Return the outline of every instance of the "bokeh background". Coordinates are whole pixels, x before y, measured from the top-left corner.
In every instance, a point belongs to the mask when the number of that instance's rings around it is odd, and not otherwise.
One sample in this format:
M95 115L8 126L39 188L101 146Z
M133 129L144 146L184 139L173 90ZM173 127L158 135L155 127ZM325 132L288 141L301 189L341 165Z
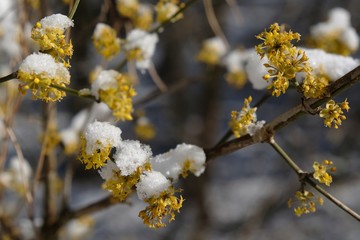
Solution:
M341 239L358 240L360 235L359 223L327 200L314 214L296 217L287 206L287 201L300 186L297 177L276 152L267 144L257 144L228 155L211 160L207 165L206 171L200 178L190 177L177 183L183 190L182 194L186 200L180 214L176 215L176 220L163 229L149 230L136 215L145 205L134 196L130 198L131 205L116 205L93 215L95 222L90 239L169 239L210 240L245 239ZM152 147L154 154L162 153L183 142L195 144L204 148L210 148L226 133L231 110L240 110L244 98L251 95L256 103L266 92L253 90L250 83L240 90L227 84L224 77L226 69L209 67L197 61L196 56L200 49L203 40L214 36L207 20L202 0L198 1L185 11L183 20L167 25L160 34L154 61L159 76L169 87L184 82L185 87L160 95L148 102L136 105L136 109L143 109L156 128L156 137L146 143ZM313 161L332 160L337 167L333 183L329 191L356 211L360 213L360 166L359 151L360 147L359 122L360 118L359 95L360 86L355 85L337 97L341 100L348 98L351 109L339 130L325 128L321 119L316 116L305 116L276 133L276 139L301 167L310 171ZM287 24L292 30L300 33L304 40L309 34L309 27L326 19L328 11L335 7L342 7L350 11L352 24L360 33L360 2L355 0L330 1L319 0L212 0L216 16L232 49L238 47L251 48L259 43L254 37L274 22ZM91 43L91 36L97 22L101 21L117 26L120 18L113 7L114 1L108 1L111 7L106 14L101 14L103 0L82 0L74 18L75 26L70 32L74 47L74 55L71 62L72 88L88 87L88 73L104 60L95 51ZM41 130L42 103L25 97L16 116L15 129L26 158L35 166L41 145L36 140ZM66 157L59 155L59 176L63 177L67 165L71 160L75 170L71 200L71 206L75 209L107 196L107 192L101 189L102 180L96 171L85 171L83 166L76 161L76 156ZM258 119L270 121L279 114L300 103L300 98L293 90L284 96L270 99L258 109ZM90 101L68 96L57 104L59 129L66 128L77 112L92 105ZM157 89L149 75L138 72L139 83L136 87L138 94L135 98L135 103ZM61 1L45 1L47 6L46 13L67 13L68 9ZM133 122L119 122L123 139L136 139ZM45 11L32 10L30 18L34 24ZM123 56L119 56L108 64L108 68L115 66ZM11 146L9 156L16 155ZM142 1L152 5L157 1ZM18 62L10 66L15 71ZM4 59L2 65L10 65ZM124 37L124 32L120 30L119 35ZM306 43L300 40L299 45Z

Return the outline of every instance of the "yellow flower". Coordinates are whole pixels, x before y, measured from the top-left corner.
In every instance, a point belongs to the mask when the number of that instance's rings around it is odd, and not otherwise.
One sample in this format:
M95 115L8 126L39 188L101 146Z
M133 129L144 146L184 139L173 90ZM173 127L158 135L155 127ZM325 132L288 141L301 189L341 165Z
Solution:
M181 195L179 199L174 195L175 191L172 186L169 189L159 194L159 196L154 196L144 200L149 205L143 210L139 212L139 217L143 219L144 224L148 225L151 228L157 228L164 227L167 225L163 222L163 218L169 216L169 222L175 220L175 212L179 212L184 200Z
M239 89L241 89L246 83L247 77L245 72L240 70L236 71L234 71L227 73L225 77L227 82L231 85Z
M288 207L291 208L293 204L298 203L297 205L299 206L295 207L294 208L294 212L296 216L300 217L301 215L310 213L316 211L316 204L314 200L314 196L315 197L313 193L306 190L301 190L303 191L297 191L295 194L295 200L289 199L288 203ZM323 200L320 196L319 198L318 196L317 201L321 206L323 204Z
M126 176L122 175L120 169L116 167L116 166L113 162L109 162L106 166L106 168L110 167L112 172L112 176L109 178L103 183L102 188L111 192L113 198L118 199L116 200L122 201L126 200L129 195L133 192L135 186L139 181L142 172L146 170L147 171L151 170L151 164L147 163L143 166L139 167L131 174Z
M303 50L297 48L290 42L294 40L300 40L300 34L286 31L276 23L270 26L269 31L265 31L256 37L264 42L256 46L256 51L262 58L266 56L269 62L263 65L268 69L268 74L263 77L266 81L272 80L271 84L267 87L273 90L271 95L278 96L285 93L289 86L289 81L296 81L295 79L296 73L301 72L308 74L310 74L312 70L308 63L308 58Z
M125 17L131 18L131 19L135 17L139 6L138 0L117 0L116 2L116 6L118 11L120 14L121 15Z
M253 98L250 96L244 100L244 104L241 111L240 112L234 111L231 112L231 119L229 123L229 125L232 130L234 135L238 138L248 133L248 128L250 124L255 122L257 121L256 114L256 108L252 108L251 109L250 104Z
M120 51L120 39L116 37L116 32L114 29L107 25L102 23L98 23L94 31L93 38L93 43L98 53L102 55L104 58L108 60L112 58L117 55Z
M141 139L146 140L150 140L154 138L156 134L156 131L153 124L144 116L142 116L136 121L135 130L136 135Z
M153 22L153 12L151 8L144 4L140 4L136 15L133 20L134 26L136 28L138 28L144 30L149 30Z
M80 156L79 154L78 159L81 163L85 164L85 169L89 169L94 168L92 169L97 169L107 164L105 163L110 159L109 156L112 147L110 144L106 146L104 146L100 149L95 149L97 150L89 154L88 154L86 150L86 144L87 144L84 136L81 136L80 141ZM96 144L100 145L102 144L99 140Z
M44 18L39 22L36 23L32 30L31 35L32 39L38 42L40 46L40 50L53 56L57 62L63 62L66 67L70 66L69 62L64 58L68 57L71 58L73 51L72 42L67 43L64 32L68 28L74 25L71 19L66 16L59 14L54 14Z
M132 85L132 83L127 75L124 75L116 71L112 70L107 70L100 72L97 78L92 85L92 94L98 99L108 105L108 106L112 111L117 120L123 120L121 121L129 120L133 120L131 115L133 111L132 99L136 94L136 92Z
M178 0L159 0L155 8L155 9L157 13L157 21L161 23L166 21L171 18L174 14L180 10L180 7L182 7L182 3L181 5ZM183 14L181 13L171 20L171 22L175 22L182 18L183 16Z
M307 74L302 85L303 93L306 98L319 98L323 97L326 92L326 88L329 84L330 80L330 78L325 74L320 73L320 74L313 75L315 74Z
M60 63L56 63L54 59L49 55L40 53L38 54L35 53L25 58L19 68L17 76L20 82L19 89L24 95L27 90L31 90L34 99L41 99L47 102L52 101L57 101L62 99L66 94L66 93L51 86L55 85L64 87L70 83L70 75L68 70Z
M345 101L339 104L335 103L335 101L331 100L327 102L325 108L321 110L319 116L323 118L324 118L324 123L326 127L333 127L337 130L338 126L342 124L342 121L346 119L346 117L344 114L343 110L344 110L348 111L350 108L346 98Z
M80 140L80 153L78 159L84 164L86 169L90 169L92 168L97 169L105 165L109 159L109 155L111 151L114 147L119 145L121 141L121 130L118 128L106 122L101 122L95 121L87 126Z
M204 41L201 49L197 56L197 59L201 62L211 65L219 64L220 62L221 57L226 53L226 47L224 43L220 38L216 37L208 39Z
M332 166L333 164L333 162L328 160L324 160L322 164L315 162L313 164L314 174L313 172L313 177L321 183L323 183L327 186L330 186L331 181L332 183L332 179L331 175L327 172L328 170L333 171L334 171L337 169Z

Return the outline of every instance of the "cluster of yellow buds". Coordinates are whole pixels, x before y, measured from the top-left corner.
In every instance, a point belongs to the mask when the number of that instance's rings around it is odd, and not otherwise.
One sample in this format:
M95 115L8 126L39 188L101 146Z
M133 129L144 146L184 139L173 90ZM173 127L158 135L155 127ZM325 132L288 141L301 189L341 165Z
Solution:
M180 2L179 4L179 0L159 0L155 8L157 13L157 21L161 23L166 21L172 17L176 12L178 12L183 5ZM182 18L183 16L183 14L178 14L176 17L171 20L171 22L175 22Z
M151 228L159 228L167 225L163 222L163 218L169 216L169 222L175 220L175 212L179 212L184 200L181 195L179 198L174 195L176 191L171 185L169 181L159 172L152 171L147 171L142 174L139 182L137 185L138 197L148 204L148 205L145 209L139 212L139 217L143 219L144 224L148 225Z
M85 132L81 137L80 148L80 154L78 158L85 166L86 169L97 169L101 167L106 165L106 163L109 159L109 156L111 149L119 144L121 140L120 133L121 135L121 130L113 126L108 123L103 123L95 121L95 122L88 126Z
M223 40L218 37L212 37L214 38L207 39L203 42L202 47L200 51L197 56L197 59L201 62L211 65L215 65L220 63L221 58L225 55L227 49L223 41Z
M138 115L139 115L136 121L135 130L136 135L140 138L138 139L146 140L150 140L154 138L156 134L156 131L154 126L145 115L145 112L138 113Z
M70 75L68 70L63 64L55 62L54 58L48 54L44 54L40 53L38 54L34 53L25 58L19 68L17 76L20 82L19 89L24 95L27 90L31 90L34 99L41 99L47 102L52 101L57 101L61 99L66 95L65 92L52 87L54 84L61 87L64 87L70 83Z
M117 0L116 3L117 9L120 14L125 17L131 18L135 17L136 14L139 6L139 4L138 0Z
M133 111L132 99L136 94L136 92L129 77L114 70L102 70L98 75L94 82L92 84L92 88L91 90L93 95L102 102L106 104L112 111L117 120L123 120L123 121L132 119L131 115Z
M296 48L291 42L294 40L300 41L300 34L289 31L285 31L284 27L275 23L270 26L269 31L266 30L256 37L264 42L256 46L256 51L262 58L266 56L269 62L263 65L268 69L268 73L263 77L267 82L270 78L272 81L268 88L273 90L271 95L279 96L285 92L289 86L289 81L294 80L297 72L305 72L307 75L311 73L311 69L308 63L308 58L303 50Z
M343 123L341 122L347 118L344 114L343 110L349 111L348 110L350 109L349 104L345 98L345 101L339 104L335 103L335 101L331 100L327 102L325 108L320 111L319 116L323 118L324 118L324 123L326 127L333 127L336 129Z
M148 6L144 4L140 4L136 15L134 19L133 20L134 27L137 28L144 30L149 30L153 23L153 9Z
M114 162L110 161L99 171L101 176L105 179L105 181L102 186L102 188L110 192L113 198L119 201L125 201L129 195L133 192L135 186L138 182L143 171L151 171L151 163L146 163L142 166L137 167L137 169L132 173L128 175L124 176L121 171Z
M329 171L334 172L336 171L336 167L333 166L333 162L328 160L324 160L322 164L314 161L313 166L314 171L313 175L314 179L318 180L320 183L324 183L326 186L330 186L330 184L332 181L332 176L326 171L331 170Z
M144 30L149 30L153 22L153 11L151 7L146 4L139 3L139 1L137 0L117 0L116 2L116 6L118 11L120 15L130 19L135 28L138 28Z
M257 119L256 112L257 108L252 108L251 109L250 104L252 101L252 97L250 96L244 100L244 104L241 111L240 112L234 111L231 112L231 119L229 123L229 125L234 135L238 138L244 135L248 134L253 135L264 125L265 121L257 121Z
M44 18L40 21L36 23L32 30L31 35L32 39L38 42L42 52L47 53L53 56L57 62L63 62L66 67L70 66L67 56L70 59L73 53L73 49L71 41L68 44L64 33L66 29L74 25L71 19L61 14L54 14Z
M94 31L93 38L93 43L97 52L101 54L104 58L108 60L112 58L117 55L120 51L120 40L117 36L116 32L114 29L107 25L102 23L98 23Z
M298 203L298 206L294 208L294 212L296 216L300 217L301 215L310 213L316 211L316 201L319 205L323 205L323 199L320 197L317 198L315 203L314 199L315 197L313 193L309 191L305 190L300 190L302 191L297 191L295 194L295 200L294 200L290 198L288 201L288 207L291 208L294 203Z
M329 76L326 75L326 74L320 73L315 75L311 74L308 74L304 80L302 85L303 93L306 99L307 98L319 98L323 97L326 93L326 89L329 84L330 80Z
M337 7L333 9L328 13L328 17L327 21L318 23L310 28L311 37L307 40L309 45L314 48L320 48L328 52L347 56L357 51L359 47L359 37L355 28L351 26L350 15L349 11L345 9Z

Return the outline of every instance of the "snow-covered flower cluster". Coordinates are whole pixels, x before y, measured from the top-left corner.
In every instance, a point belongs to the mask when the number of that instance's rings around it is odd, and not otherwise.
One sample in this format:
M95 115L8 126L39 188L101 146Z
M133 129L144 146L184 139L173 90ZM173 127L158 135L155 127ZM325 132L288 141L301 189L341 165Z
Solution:
M67 68L70 66L68 58L72 57L73 51L71 42L67 43L64 32L68 28L74 25L71 19L64 15L60 14L53 14L42 19L36 23L31 32L31 36L39 45L42 53L34 53L25 58L19 68L17 76L20 81L19 89L25 94L26 90L31 90L34 99L41 99L47 102L60 100L66 95L63 90L70 82L70 74Z
M121 140L121 130L120 129L105 122L98 122L96 121L88 125L82 138L82 147L79 160L86 165L86 169L95 168L99 168L99 174L105 181L102 187L112 193L113 198L119 201L125 201L129 195L136 189L140 199L148 203L148 207L139 213L145 224L152 228L156 228L165 226L163 219L169 216L169 221L173 221L175 216L174 212L178 212L182 205L183 197L178 198L174 194L179 191L172 186L172 182L180 176L186 177L189 171L198 177L204 172L206 159L204 151L199 147L187 144L181 144L167 153L152 157L152 151L150 147L137 141L129 140ZM115 149L114 153L110 158L110 152L113 147Z
M134 29L127 35L126 42L124 48L126 51L128 60L136 60L136 67L142 71L147 69L150 67L151 59L155 51L155 48L158 41L158 35L154 33L151 34L142 30L138 29Z
M157 21L161 23L166 21L176 14L180 9L181 5L179 2L179 0L159 0L155 8L157 13ZM182 18L183 16L182 14L178 14L178 15L170 21L175 22Z
M226 54L227 48L224 42L221 38L217 37L212 37L214 38L207 39L203 41L202 47L199 53L198 54L197 59L202 62L212 65L219 64L222 57Z
M241 88L246 84L248 76L246 74L245 66L250 56L254 51L250 49L246 50L244 50L236 49L227 54L226 57L224 57L222 62L226 68L227 69L227 73L225 77L227 82L237 88Z
M54 57L57 62L63 62L66 66L70 66L68 60L64 59L67 57L71 57L73 53L73 48L71 42L67 43L65 35L65 30L70 27L73 27L74 25L73 21L66 16L61 14L53 14L42 19L36 23L32 30L31 35L32 39L38 42L41 51L49 54Z
M132 83L127 75L122 74L114 70L104 70L99 73L97 77L94 81L91 86L91 93L99 100L107 105L111 109L113 114L117 120L129 120L133 119L131 115L133 111L132 99L136 94L136 92L132 85Z
M130 18L134 18L136 15L139 5L139 4L138 0L116 0L116 6L118 11L122 16Z
M56 85L60 87L64 87L70 83L70 74L67 68L62 64L56 62L54 58L50 55L42 53L33 53L24 59L22 63L19 68L17 76L20 82L20 88L24 94L27 90L31 90L34 99L41 99L47 102L50 101L56 101L61 99L66 95L64 91L57 89L52 86Z
M321 22L311 27L310 30L311 34L310 45L317 48L321 48L328 52L335 53L343 55L348 55L354 52L358 49L359 45L359 36L356 31L354 27L351 26L350 13L346 9L340 8L334 8L329 12L328 16L328 20L325 22Z
M108 25L103 23L98 23L95 28L93 35L93 43L98 53L102 55L105 59L109 60L110 59L117 55L120 51L120 39L115 35L117 35L115 30Z
M157 155L152 159L152 163L153 169L160 172L171 180L176 181L180 176L187 177L189 171L196 176L200 176L204 172L205 168L204 164L206 158L205 154L202 149L197 146L183 143L176 146L176 148L169 151L165 153Z
M78 158L82 163L86 165L86 169L97 168L104 166L109 159L109 155L112 148L118 145L121 141L121 130L107 122L100 122L96 121L93 123L88 125L84 132L83 136L81 138L81 153Z
M244 135L248 134L251 136L255 135L263 126L265 124L265 120L257 121L257 117L256 112L257 108L256 107L252 108L250 106L251 100L252 102L252 97L250 96L244 100L244 104L240 112L234 111L232 111L231 115L231 119L229 123L229 125L234 135L238 138Z

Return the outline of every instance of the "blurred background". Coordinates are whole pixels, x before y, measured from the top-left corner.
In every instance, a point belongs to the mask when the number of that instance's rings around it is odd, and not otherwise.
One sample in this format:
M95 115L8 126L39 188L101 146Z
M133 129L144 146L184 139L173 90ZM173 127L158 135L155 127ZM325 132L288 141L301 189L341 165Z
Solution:
M93 214L94 225L87 239L187 239L191 240L264 239L359 239L360 233L359 223L326 199L323 206L319 206L316 213L297 217L287 206L287 201L301 187L297 177L276 152L267 144L256 144L231 154L213 159L208 163L204 174L198 178L191 176L178 183L185 201L180 213L166 228L153 230L146 227L137 215L144 205L135 195L130 198L131 205L119 204ZM157 89L149 74L137 72L139 82L136 86L137 93L135 111L145 111L147 117L154 127L156 135L153 139L143 142L150 145L155 154L163 153L183 142L197 145L206 149L213 147L227 131L231 110L241 110L243 99L251 95L256 103L266 92L254 90L249 82L241 89L236 89L225 81L226 68L208 66L196 60L204 39L215 37L205 13L204 1L198 0L184 12L183 19L165 26L159 34L159 40L153 60L159 76L170 89L182 83L179 88L158 95L145 103L139 102ZM359 131L360 109L357 105L360 101L359 86L355 85L338 96L340 102L348 98L351 108L341 128L337 129L324 128L322 118L309 115L297 120L276 134L277 141L303 169L311 171L313 161L332 160L337 168L332 186L329 191L354 210L360 213L360 163L359 158L360 140ZM275 22L283 23L303 36L298 45L303 45L312 25L326 20L328 11L335 7L342 7L350 12L352 26L360 33L360 2L353 0L334 1L318 0L211 0L217 19L232 49L239 48L251 48L260 42L254 37ZM121 27L121 19L115 9L115 1L86 0L81 2L74 18L75 27L71 31L71 37L74 47L74 55L71 61L71 87L78 89L89 86L88 77L91 70L104 61L96 52L90 40L97 21L106 22L119 30L118 35L124 37L125 33ZM15 117L14 128L25 157L35 167L42 147L37 140L42 130L42 101L31 101L27 95L23 100ZM58 175L63 178L69 162L75 168L70 206L76 209L96 201L108 195L106 191L101 189L102 180L96 171L85 171L74 155L65 157L59 152ZM302 101L295 91L289 91L286 95L270 99L258 109L258 119L269 121ZM58 129L63 129L69 126L73 116L81 110L92 106L92 102L69 95L57 104ZM29 10L29 19L32 25L43 16L53 13L68 13L68 6L61 1L44 1L43 8ZM4 75L17 69L21 59L13 59L7 54L6 45L2 45L1 61ZM138 139L134 130L136 121L115 123L122 129L122 139ZM120 56L107 63L107 68L114 68L124 56ZM14 148L10 146L7 159L16 154ZM140 2L155 5L157 1L141 1ZM111 121L105 112L102 120ZM110 6L105 12L104 2ZM1 17L2 22L6 17L6 12Z

